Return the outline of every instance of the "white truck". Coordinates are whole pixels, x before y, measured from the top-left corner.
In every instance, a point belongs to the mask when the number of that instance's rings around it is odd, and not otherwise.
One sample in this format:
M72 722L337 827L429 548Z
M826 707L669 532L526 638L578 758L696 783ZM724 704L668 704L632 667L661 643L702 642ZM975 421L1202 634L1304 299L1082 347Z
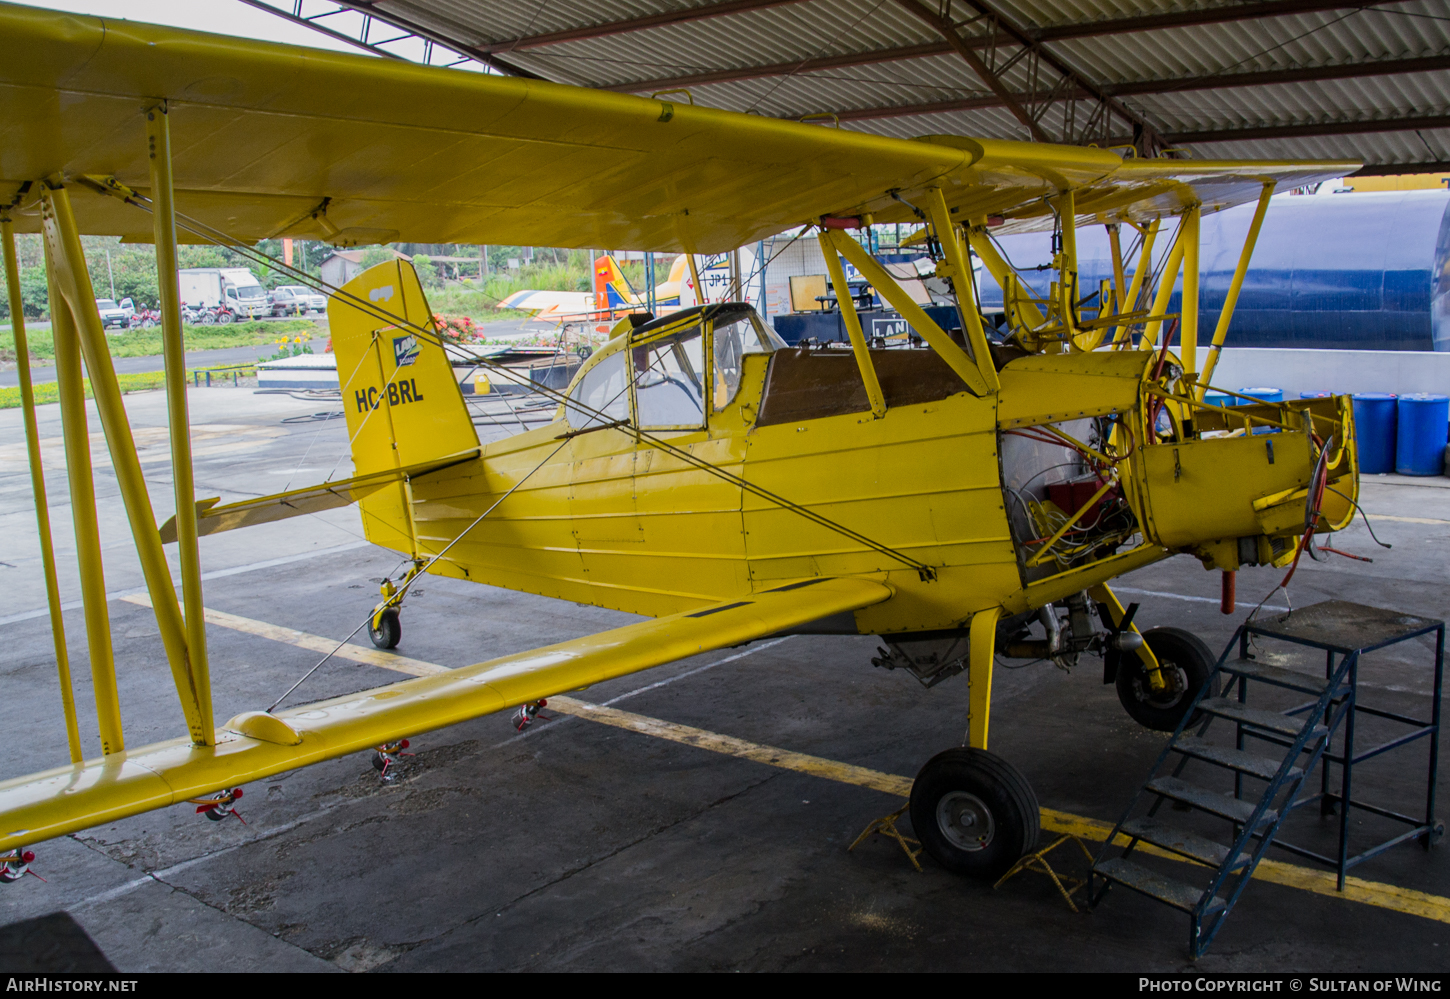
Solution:
M180 296L182 303L195 309L214 308L218 310L217 321L222 323L261 317L270 314L270 305L266 293L250 270L245 268L193 268L178 270Z

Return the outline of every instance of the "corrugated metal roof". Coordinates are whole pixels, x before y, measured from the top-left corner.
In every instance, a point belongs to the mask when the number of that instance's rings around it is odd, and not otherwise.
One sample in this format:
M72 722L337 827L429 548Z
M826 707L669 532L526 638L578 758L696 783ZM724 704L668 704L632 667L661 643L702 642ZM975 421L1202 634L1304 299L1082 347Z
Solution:
M1062 79L1046 62L1056 59L1088 87L1124 88L1118 101L1170 144L1197 156L1356 158L1373 165L1440 169L1450 158L1450 15L1443 0L1390 0L1371 8L1338 8L1311 0L1203 4L1172 0L916 0L933 13L945 8L981 60L998 66L1023 52L1000 34L995 48L987 44L993 22L982 10L1035 37L1044 62L1020 57L1000 81L1026 107ZM844 127L901 137L940 132L1027 139L1028 129L933 25L908 9L909 0L377 0L368 7L377 16L425 27L443 40L489 53L512 67L558 82L647 92L683 78L697 103L788 118L829 111L845 115ZM1066 105L1058 101L1038 121L1059 139ZM1131 142L1132 121L1117 115L1106 138ZM1170 14L1189 22L1163 28L1123 20ZM1080 123L1092 110L1080 102L1074 110ZM1261 16L1235 20L1239 6ZM811 60L837 60L837 66L812 67ZM914 49L902 57L880 58L899 49ZM1234 75L1271 74L1244 82Z

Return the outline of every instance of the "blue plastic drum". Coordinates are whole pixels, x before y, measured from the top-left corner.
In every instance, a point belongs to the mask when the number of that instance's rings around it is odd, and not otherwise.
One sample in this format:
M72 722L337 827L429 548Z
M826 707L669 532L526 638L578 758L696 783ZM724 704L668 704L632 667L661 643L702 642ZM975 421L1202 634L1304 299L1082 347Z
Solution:
M1265 402L1275 403L1283 401L1283 393L1281 389L1270 387L1246 387L1238 390L1240 394ZM1250 405L1249 401L1242 399L1235 399L1235 405Z
M1211 390L1205 393L1203 400L1206 404L1221 407L1227 407L1233 405L1233 398L1225 393Z
M1281 389L1270 387L1246 387L1238 390L1241 395L1250 396L1262 402L1275 403L1283 401L1283 393ZM1255 426L1251 433L1258 435L1279 432L1277 428L1262 426ZM1252 405L1250 401L1240 398L1234 398L1234 404L1239 406Z
M1397 398L1394 394L1376 393L1365 393L1353 395L1353 409L1360 474L1381 474L1393 472L1396 464L1397 412Z
M1443 474L1447 438L1450 434L1450 396L1420 393L1401 396L1398 401L1398 430L1395 469L1399 474L1418 476L1437 476Z
M1315 392L1302 392L1298 395L1300 399L1307 399L1328 398L1332 397L1335 393L1322 391Z

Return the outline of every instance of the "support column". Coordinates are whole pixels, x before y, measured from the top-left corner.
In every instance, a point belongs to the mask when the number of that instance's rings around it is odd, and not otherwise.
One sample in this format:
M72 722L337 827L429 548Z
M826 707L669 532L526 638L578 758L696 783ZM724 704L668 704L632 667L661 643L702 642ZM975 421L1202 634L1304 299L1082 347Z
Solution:
M927 205L939 243L942 247L953 273L953 284L960 318L978 370L990 391L996 391L1000 386L997 370L992 360L974 290L973 274L969 256L958 235L943 193L939 188L931 188L926 193Z
M1265 183L1223 306L1206 357L1202 375L1199 381L1198 398L1201 400L1212 375L1225 339L1267 209L1275 188L1275 182L1271 181Z
M83 754L79 733L58 582L32 386L19 271L12 220L6 215L0 215L0 229L3 233L3 251L12 328L14 337L28 455L50 619L70 758L73 764L82 762Z
M46 240L45 249L49 304L73 527L75 535L87 641L102 753L108 755L125 751L100 546L79 341L69 308L60 290L52 248Z
M135 447L85 262L78 231L65 188L47 186L42 195L44 236L52 255L56 284L69 306L90 378L92 392L101 421L162 640L192 740L201 746L214 743L214 729L201 723L199 698L191 671L183 621Z
M1137 303L1147 276L1151 272L1152 250L1161 226L1161 218L1155 218L1144 233L1134 275L1126 294L1122 298L1119 310L1121 314L1127 314L1137 310ZM1114 335L1114 344L1120 347L1131 346L1129 333L1132 323L1125 322L1116 327Z
M167 109L162 104L147 111L148 154L150 165L155 251L159 290L171 454L176 510L176 527L185 614L185 636L204 745L214 744L214 727L195 500L193 464L186 393L185 353L180 308L174 202Z
M1173 247L1163 269L1156 295L1150 310L1150 316L1162 316L1166 313L1184 256L1183 224L1181 224ZM1156 341L1164 320L1157 319L1146 324L1143 339L1140 345L1143 349L1150 349L1156 346Z
M1126 290L1126 279L1120 239L1120 224L1115 223L1105 226L1108 234L1114 274L1114 302L1100 302L1100 319L1125 311L1124 298Z
M1071 347L1081 350L1082 346L1078 341L1078 277L1075 193L1069 190L1053 200L1061 221L1062 244L1059 265L1059 300L1057 304L1066 334L1064 341L1058 346L1058 350L1065 351ZM1049 352L1056 352L1050 342L1045 349Z
M695 305L701 305L705 304L704 295L704 290L701 285L699 273L696 262L694 253L690 251L687 255L689 270L694 286Z
M1181 316L1180 357L1186 373L1197 373L1197 355L1200 273L1200 233L1201 205L1195 204L1184 217L1183 223L1184 227L1180 243L1183 249L1183 290L1181 306Z
M886 411L886 405L854 304L837 248L837 239L849 239L830 230L820 229L820 238L822 253L831 282L835 289L840 310L863 381L874 418L882 418Z
M972 618L969 634L969 703L967 745L971 748L987 750L993 674L995 663L995 638L997 622L1002 611L1001 607L993 607L976 613Z

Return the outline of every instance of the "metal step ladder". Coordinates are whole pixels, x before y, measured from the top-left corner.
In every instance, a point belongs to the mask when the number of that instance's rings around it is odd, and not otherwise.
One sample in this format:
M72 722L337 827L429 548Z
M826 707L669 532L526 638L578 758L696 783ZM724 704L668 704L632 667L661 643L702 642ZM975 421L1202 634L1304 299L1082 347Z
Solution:
M1190 916L1189 948L1194 959L1203 954L1239 898L1297 796L1305 778L1318 763L1351 705L1347 681L1358 654L1346 655L1327 680L1241 658L1227 661L1240 636L1235 635L1153 768L1093 862L1090 901L1096 906L1114 883L1174 907ZM1174 803L1174 810L1200 811L1229 822L1228 846L1168 821L1158 814L1166 802ZM1313 695L1317 700L1282 713L1247 706L1250 682ZM1178 869L1193 880L1167 876L1133 859L1137 851L1193 861L1204 866ZM1281 759L1270 745L1270 755L1244 750L1246 736L1260 734L1289 742ZM1207 736L1225 723L1234 725L1234 749L1208 740ZM1214 773L1233 777L1233 794L1209 786ZM1244 791L1245 776L1265 782L1257 799ZM1182 776L1191 763L1196 781Z

